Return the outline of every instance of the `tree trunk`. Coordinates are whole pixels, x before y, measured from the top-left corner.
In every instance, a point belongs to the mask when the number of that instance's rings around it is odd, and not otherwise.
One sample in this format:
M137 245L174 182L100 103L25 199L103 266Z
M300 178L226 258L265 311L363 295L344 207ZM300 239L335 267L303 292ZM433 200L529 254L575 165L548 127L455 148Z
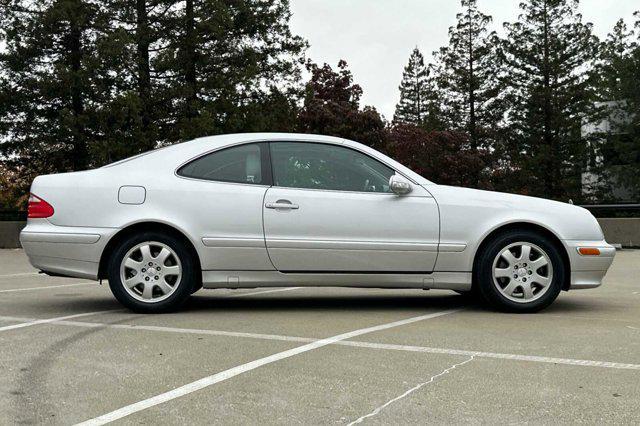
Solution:
M543 96L543 139L547 154L554 151L554 143L552 131L552 117L553 113L551 99L551 82L549 37L548 14L547 4L546 0L544 4L543 41L543 77L544 81ZM544 184L546 195L550 197L555 197L557 184L555 177L557 172L556 167L556 158L541 158L541 161L545 163L544 167L549 171L543 174Z
M469 19L468 26L469 70L468 82L469 86L469 122L468 124L471 148L474 152L478 148L478 144L476 130L475 98L474 75L474 59L472 31L471 12L470 7L467 12Z
M474 63L475 59L473 47L473 27L471 11L471 3L469 3L469 7L467 12L468 20L468 37L469 71L468 81L469 97L469 117L468 128L471 150L473 151L477 151L479 146L478 142L476 124L476 115L475 104L476 100L475 83L475 76ZM475 187L479 187L480 175L480 170L474 170L472 176L472 183Z
M196 69L196 46L195 33L194 0L186 0L186 7L185 12L186 16L185 47L185 81L187 88L187 109L186 114L187 118L193 118L197 116L197 92Z
M84 110L83 85L80 76L82 64L82 30L79 25L79 21L82 7L81 1L76 1L69 17L70 21L70 28L68 42L68 50L70 65L72 76L70 89L71 101L71 109L74 119L74 125L72 139L73 152L72 165L74 170L83 170L87 168L88 164L88 150L86 137L82 122L81 123Z
M138 93L142 106L141 115L143 138L142 144L145 149L152 149L155 143L149 131L151 123L151 90L149 50L150 42L147 7L146 0L136 0L136 14L137 24L136 29Z

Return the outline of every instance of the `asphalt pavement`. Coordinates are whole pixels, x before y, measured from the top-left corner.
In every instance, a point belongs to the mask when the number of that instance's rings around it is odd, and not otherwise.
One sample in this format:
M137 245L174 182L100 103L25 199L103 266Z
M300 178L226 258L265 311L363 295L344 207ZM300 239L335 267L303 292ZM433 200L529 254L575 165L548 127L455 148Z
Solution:
M494 312L450 291L313 288L202 290L194 295L181 312L161 315L139 315L123 309L113 298L106 283L38 275L21 250L0 250L0 424L103 424L111 422L123 424L371 424L532 423L640 424L640 251L620 251L601 288L563 293L550 308L538 314L516 315Z

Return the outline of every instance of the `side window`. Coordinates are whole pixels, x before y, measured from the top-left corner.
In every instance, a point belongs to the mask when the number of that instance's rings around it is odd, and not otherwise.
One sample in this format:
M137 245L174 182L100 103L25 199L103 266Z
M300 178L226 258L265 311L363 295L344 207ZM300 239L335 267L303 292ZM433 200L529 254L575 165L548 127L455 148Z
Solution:
M263 159L263 152L267 149L266 144L260 144L254 143L228 148L208 154L195 160L180 168L177 173L181 176L199 179L227 182L254 184L268 184L266 176L262 169Z
M320 189L346 191L386 193L391 192L389 188L389 179L394 174L394 170L366 155L354 150L336 145L313 143L283 142L271 142L270 147L274 182L274 186L297 188Z

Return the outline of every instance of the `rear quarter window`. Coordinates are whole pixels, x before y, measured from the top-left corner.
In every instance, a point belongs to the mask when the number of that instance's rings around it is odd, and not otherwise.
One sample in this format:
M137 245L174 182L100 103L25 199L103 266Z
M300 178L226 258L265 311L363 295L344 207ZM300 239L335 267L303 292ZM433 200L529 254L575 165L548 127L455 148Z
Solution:
M265 169L264 153L266 149L265 145L260 143L251 143L227 148L204 155L181 167L176 173L180 176L197 179L225 182L262 185L268 184L269 176Z

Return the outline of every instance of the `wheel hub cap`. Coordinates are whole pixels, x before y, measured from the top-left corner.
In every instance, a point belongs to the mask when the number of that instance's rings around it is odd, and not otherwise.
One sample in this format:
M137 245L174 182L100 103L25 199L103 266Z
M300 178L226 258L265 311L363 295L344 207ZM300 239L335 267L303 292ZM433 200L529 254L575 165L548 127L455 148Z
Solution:
M137 245L128 251L122 261L120 269L121 282L128 294L137 300L147 303L156 303L170 297L180 285L182 272L180 260L174 250L162 242L149 241Z
M519 242L510 244L504 248L495 257L492 268L492 275L493 283L499 292L509 300L519 303L529 303L542 297L548 290L553 278L553 270L551 260L547 253L537 245L527 242Z

